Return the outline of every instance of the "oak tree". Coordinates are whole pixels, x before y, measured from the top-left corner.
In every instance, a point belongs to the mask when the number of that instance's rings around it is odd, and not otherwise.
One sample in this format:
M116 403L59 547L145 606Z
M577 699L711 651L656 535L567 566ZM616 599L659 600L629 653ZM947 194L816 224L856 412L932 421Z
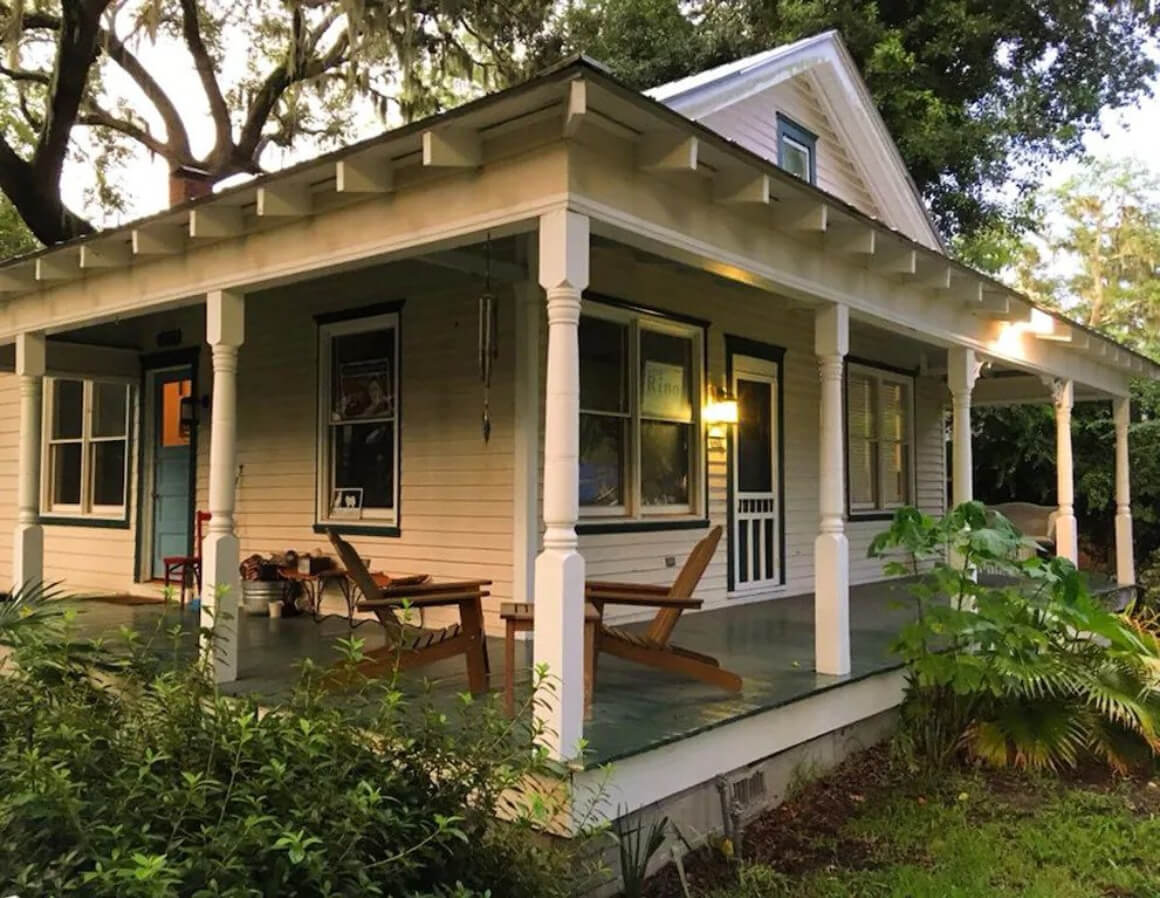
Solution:
M91 231L91 223L61 200L61 176L67 159L87 149L102 207L119 201L107 171L136 147L165 158L171 169L194 174L206 188L235 174L260 172L266 150L308 137L321 145L350 135L358 99L402 121L443 107L477 86L494 87L524 73L521 48L531 42L545 22L550 0L170 0L0 0L0 27L8 57L0 67L0 188L38 239L50 244ZM197 91L176 90L156 65L160 50L166 67L184 65L196 72ZM198 149L189 123L207 107L214 135L210 147ZM82 129L88 133L88 143L77 140Z

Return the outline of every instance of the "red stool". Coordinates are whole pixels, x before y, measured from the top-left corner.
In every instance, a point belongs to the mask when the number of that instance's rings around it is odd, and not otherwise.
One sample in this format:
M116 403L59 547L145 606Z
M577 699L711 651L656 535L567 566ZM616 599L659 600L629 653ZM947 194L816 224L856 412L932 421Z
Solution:
M179 575L181 608L184 609L186 598L186 587L191 575L195 583L199 595L202 587L202 561L203 525L211 519L211 513L199 511L195 513L196 536L196 555L188 556L168 556L163 558L165 588L168 590L175 575Z

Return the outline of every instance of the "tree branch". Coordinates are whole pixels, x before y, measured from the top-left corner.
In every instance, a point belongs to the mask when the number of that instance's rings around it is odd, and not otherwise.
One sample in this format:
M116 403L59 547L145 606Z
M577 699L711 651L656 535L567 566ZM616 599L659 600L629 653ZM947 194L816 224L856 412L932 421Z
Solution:
M25 121L33 133L39 133L44 124L41 118L34 114L29 106L26 91L23 85L17 85L17 93L20 110Z
M20 21L22 30L59 30L61 23L60 18L41 10L32 10L24 9L21 14ZM13 15L13 9L6 3L0 3L0 12L10 19Z
M118 132L141 144L151 151L167 159L172 159L170 144L157 138L146 129L130 121L118 118L89 100L85 111L77 115L77 124L92 127L104 127Z
M46 178L43 171L21 158L0 132L0 188L36 237L46 245L92 232L93 227L66 207L60 199L59 179Z
M201 33L196 0L181 0L183 15L183 34L187 45L194 59L197 72L208 100L216 132L214 155L225 157L232 143L232 129L229 110L217 80L213 62L205 45Z
M0 74L14 81L35 83L45 86L49 86L51 82L51 75L46 72L31 70L15 69L0 65Z
M37 147L32 162L38 180L59 184L70 134L86 89L90 72L98 53L99 19L111 0L87 0L78 4L74 1L62 3L57 53L46 112Z
M106 54L124 71L130 76L158 112L165 126L169 149L163 154L189 161L193 159L187 130L177 109L165 91L138 59L111 30L104 30L101 35Z
M311 59L295 66L293 74L289 73L285 64L278 66L269 73L252 101L237 147L239 157L256 163L255 154L262 136L262 132L274 109L287 88L295 83L312 79L340 65L345 61L349 43L349 35L343 31L325 56Z

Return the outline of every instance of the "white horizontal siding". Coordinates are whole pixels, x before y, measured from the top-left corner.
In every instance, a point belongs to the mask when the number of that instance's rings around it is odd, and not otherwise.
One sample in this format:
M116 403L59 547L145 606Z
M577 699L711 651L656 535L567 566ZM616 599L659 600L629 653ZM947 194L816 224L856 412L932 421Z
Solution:
M817 531L820 380L813 348L813 314L783 298L691 274L674 266L635 266L622 253L594 252L592 290L637 304L710 321L708 336L708 385L725 383L725 335L735 335L784 348L783 391L785 587L775 594L799 594L813 590L813 546ZM654 583L670 583L676 572L665 564L669 556L681 565L702 531L662 531L580 536L580 545L590 576ZM930 514L943 512L943 395L946 386L937 380L919 378L916 387L915 457L917 501ZM866 357L882 363L917 368L919 343L854 323L851 344ZM849 521L851 582L866 582L883 578L881 561L865 557L870 540L887 525L885 521ZM709 452L708 510L711 523L727 526L726 461L723 450ZM727 595L727 542L723 541L697 592L709 609L731 602ZM772 591L751 598L770 597Z
M495 581L487 608L488 625L496 629L498 604L512 596L512 495L514 482L513 297L501 288L499 359L491 393L492 436L486 445L479 432L483 397L476 368L477 285L471 282L405 289L403 279L385 296L376 277L346 277L252 296L247 300L246 341L239 354L238 492L237 523L243 555L288 550L330 552L325 536L313 531L315 516L317 314L363 306L402 295L402 469L399 537L356 536L350 539L375 568L398 574L424 572L440 577L483 577ZM813 347L813 314L782 299L670 266L634 265L625 254L594 250L592 290L708 321L708 384L724 383L724 335L733 334L786 348L784 364L785 595L813 589L813 546L817 525L818 418L819 382ZM124 592L132 584L135 531L52 527L46 529L48 576L76 591ZM668 584L687 555L701 531L673 530L581 536L589 576ZM943 384L920 378L916 392L916 496L923 509L937 514L943 504ZM15 377L0 375L0 526L11 534L14 521L17 394ZM919 343L856 325L852 342L858 355L913 368ZM714 523L726 524L728 467L722 446L712 441L708 459L708 514ZM883 522L852 522L849 528L853 582L880 578L880 563L865 559L866 546ZM710 608L727 603L726 543L722 544L697 593ZM198 432L197 507L205 509L210 427L205 419ZM201 355L199 393L212 393L211 361L207 349ZM190 345L201 335L200 313L180 320ZM11 572L11 539L0 539L0 575ZM141 319L141 342L173 320ZM420 283L433 271L424 267Z
M133 528L81 527L47 523L45 527L45 582L60 583L71 594L114 594L127 592L132 583L135 546ZM19 380L14 374L0 374L0 577L7 589L12 575L13 534L16 520L17 451L19 424ZM130 441L129 492L130 523L135 522L137 498L137 468L136 439ZM139 397L136 388L133 392L134 418Z
M826 113L816 91L805 75L799 75L708 115L702 120L704 124L749 150L768 159L776 164L778 160L777 113L781 113L817 136L816 161L817 186L854 206L870 216L879 217L879 211L871 193L853 160L854 148L847 148Z

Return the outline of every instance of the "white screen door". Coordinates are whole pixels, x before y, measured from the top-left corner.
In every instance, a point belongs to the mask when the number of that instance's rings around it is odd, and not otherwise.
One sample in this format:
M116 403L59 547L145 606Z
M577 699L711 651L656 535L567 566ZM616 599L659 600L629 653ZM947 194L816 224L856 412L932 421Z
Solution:
M781 584L781 547L779 495L780 478L777 434L778 368L774 362L742 355L734 355L732 391L738 402L739 419L733 443L733 546L734 593L746 593Z

